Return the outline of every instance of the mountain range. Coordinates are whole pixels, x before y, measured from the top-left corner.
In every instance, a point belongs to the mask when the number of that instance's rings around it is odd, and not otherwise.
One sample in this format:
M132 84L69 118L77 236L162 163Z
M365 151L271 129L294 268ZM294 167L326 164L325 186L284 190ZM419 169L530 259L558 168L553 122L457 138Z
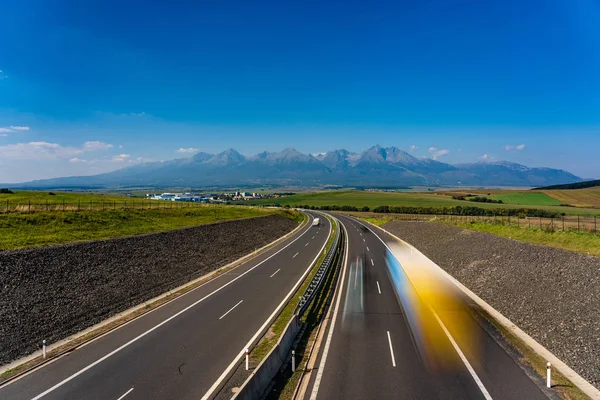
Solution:
M232 148L217 154L200 152L190 157L166 161L141 163L110 172L92 176L78 176L32 181L20 185L33 187L102 186L106 187L119 186L187 187L249 185L322 186L327 185L380 187L429 186L544 186L578 182L582 179L564 170L545 168L532 168L506 161L473 163L452 165L428 158L417 158L395 147L383 147L376 145L361 153L355 153L340 149L314 155L301 153L293 148L287 148L279 152L263 152L247 158Z

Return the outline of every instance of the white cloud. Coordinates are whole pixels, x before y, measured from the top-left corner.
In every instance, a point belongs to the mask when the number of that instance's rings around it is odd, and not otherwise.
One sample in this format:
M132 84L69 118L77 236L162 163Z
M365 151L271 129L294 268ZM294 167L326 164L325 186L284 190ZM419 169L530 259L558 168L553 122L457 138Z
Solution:
M450 153L450 150L444 149L438 149L434 147L431 147L430 146L429 151L431 154L433 159L436 160L441 157L446 155Z
M19 159L60 158L66 158L81 154L83 151L77 148L66 146L66 147L55 143L41 142L31 142L27 143L22 143L12 144L4 146L0 146L0 157Z
M181 148L176 151L179 153L195 153L199 151L199 149L195 148Z
M490 158L488 154L484 154L484 155L480 157L480 160L485 161L489 160L489 158Z
M98 141L86 141L83 146L83 150L86 151L94 151L107 150L113 147L113 145L111 144L106 143Z
M9 136L5 133L0 133L0 137L6 137Z
M5 75L3 71L4 70L0 70L0 80L2 80L7 78L9 77Z
M119 149L123 149L125 147L123 145L119 145L118 147Z
M29 131L30 129L30 127L26 126L10 126L10 130L11 129L15 131Z
M0 127L0 132L7 133L11 132L28 131L30 130L30 127L26 126L10 126L8 127Z
M136 113L133 112L129 113L122 113L121 116L128 117L126 116L141 117L148 115L144 112Z
M128 154L120 154L112 157L111 161L116 162L124 162L128 160L131 156Z
M75 157L76 158L72 158L68 161L71 163L88 163L89 161L85 159L82 159Z
M522 144L518 145L508 145L504 146L504 149L507 151L513 151L511 150L521 151L526 147L525 144Z
M409 148L410 151L413 152L418 149L418 146L414 145L411 145Z

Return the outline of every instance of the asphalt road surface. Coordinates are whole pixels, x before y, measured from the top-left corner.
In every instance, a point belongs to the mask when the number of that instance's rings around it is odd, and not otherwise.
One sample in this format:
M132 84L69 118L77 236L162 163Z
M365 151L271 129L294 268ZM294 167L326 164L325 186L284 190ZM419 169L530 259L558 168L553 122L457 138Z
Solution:
M416 345L403 308L395 291L386 266L386 247L383 242L390 243L397 241L380 229L366 230L358 220L338 215L348 234L348 256L344 273L340 280L343 286L339 298L335 297L332 307L339 305L332 321L328 326L319 349L319 356L310 377L308 388L304 398L312 400L357 399L520 399L547 399L545 395L523 370L473 318L470 314L460 309L452 311L455 318L461 318L477 327L477 343L462 340L450 328L448 333L456 343L454 348L440 324L436 324L439 331L430 333L442 341L449 355L448 364L454 367L434 370L427 367ZM471 347L477 345L479 349L477 358L471 358ZM442 322L446 317L440 313ZM465 357L468 367L461 357ZM469 307L465 300L464 307Z
M330 222L321 216L318 228L309 226L315 216L311 214L309 224L281 243L242 265L130 323L0 388L0 399L96 399L100 400L169 399L197 399L203 396L280 304L322 250L330 231Z

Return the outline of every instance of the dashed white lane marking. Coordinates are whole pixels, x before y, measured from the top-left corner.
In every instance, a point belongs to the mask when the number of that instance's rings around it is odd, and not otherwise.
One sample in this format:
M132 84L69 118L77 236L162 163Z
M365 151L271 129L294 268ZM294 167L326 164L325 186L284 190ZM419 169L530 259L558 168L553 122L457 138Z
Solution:
M312 236L312 239L316 238L314 237L316 236Z
M446 335L466 367L484 396L486 400L493 400L491 396L472 367L463 353L439 317L435 311L430 307L431 310Z
M389 344L390 351L392 362L393 367L396 367L395 357L394 355L392 343L390 333L391 332L387 331L387 335Z
M305 245L305 247L309 245L308 241Z
M366 241L363 237L363 242L367 242Z
M295 258L299 253L298 252L292 257Z
M281 270L282 269L279 269L273 273L270 277L271 278Z
M374 266L374 263L372 258L371 261L372 266Z
M133 387L130 389L120 397L116 400L121 400L135 389Z
M381 294L381 291L379 282L377 280L377 286L379 294Z
M76 372L30 400L38 400L76 378L82 374L136 342L194 307L215 294L219 292L226 287L232 284L261 265L277 255L297 241L303 236L308 233L310 229L306 229L304 232L280 249L268 257L241 274L224 284L207 295L181 310L144 332L119 347Z
M367 251L370 251L368 246L366 247Z
M232 311L244 301L242 300L241 300L228 311L219 318L220 321L222 319Z

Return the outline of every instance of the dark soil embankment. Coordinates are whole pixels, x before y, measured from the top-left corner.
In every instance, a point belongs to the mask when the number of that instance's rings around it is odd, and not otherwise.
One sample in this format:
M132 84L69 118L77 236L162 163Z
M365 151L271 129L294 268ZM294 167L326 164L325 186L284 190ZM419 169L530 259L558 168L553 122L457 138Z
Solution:
M382 227L414 246L561 359L596 387L600 387L600 258L512 240L485 233L469 231L436 223L391 221Z
M218 223L179 230L124 238L24 250L0 252L0 366L38 349L43 338L51 343L68 336L118 313L229 263L291 231L297 224L283 217L274 215L264 217Z

